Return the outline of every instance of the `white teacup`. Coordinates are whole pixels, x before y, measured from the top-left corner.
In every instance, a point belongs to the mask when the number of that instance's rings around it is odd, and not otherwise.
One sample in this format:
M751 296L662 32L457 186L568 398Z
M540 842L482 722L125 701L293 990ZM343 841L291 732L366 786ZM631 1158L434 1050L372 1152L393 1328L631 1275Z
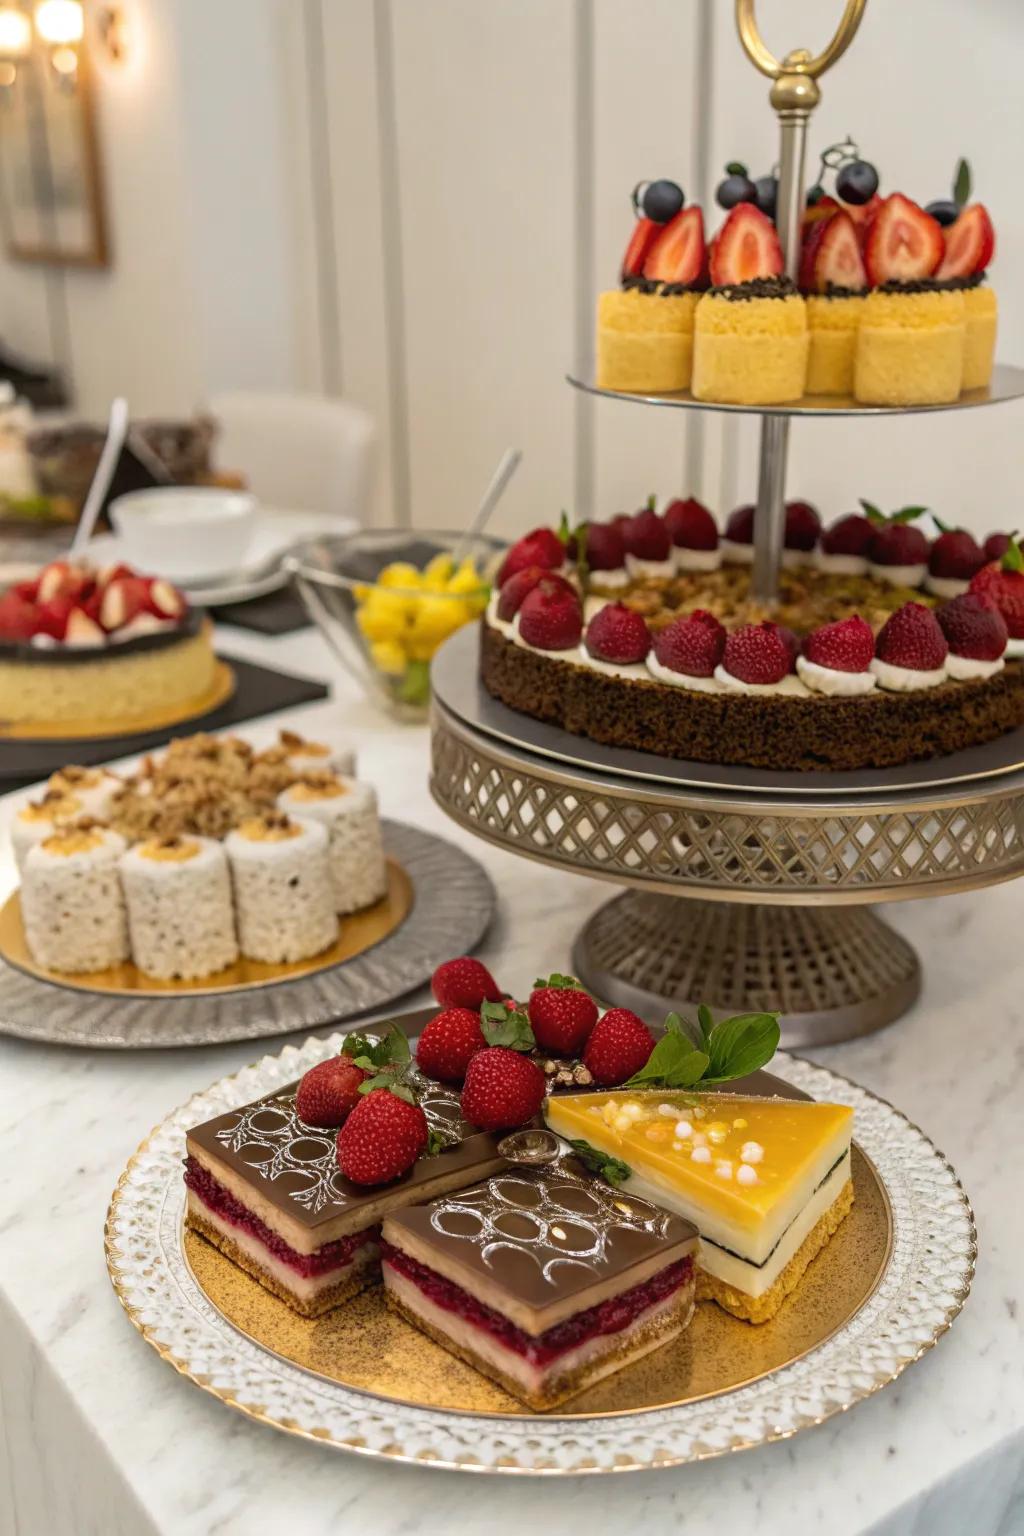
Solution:
M158 487L124 494L110 503L109 516L127 561L142 570L177 581L202 581L236 573L243 568L255 527L257 503L253 494L211 487Z

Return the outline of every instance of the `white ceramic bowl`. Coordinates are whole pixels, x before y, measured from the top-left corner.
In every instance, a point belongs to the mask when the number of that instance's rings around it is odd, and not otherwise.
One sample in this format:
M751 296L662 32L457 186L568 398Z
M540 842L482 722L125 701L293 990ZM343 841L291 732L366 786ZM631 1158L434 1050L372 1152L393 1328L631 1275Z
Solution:
M257 501L251 494L212 487L159 487L125 494L111 501L109 515L126 561L144 571L178 581L199 581L235 573L243 568L255 528Z

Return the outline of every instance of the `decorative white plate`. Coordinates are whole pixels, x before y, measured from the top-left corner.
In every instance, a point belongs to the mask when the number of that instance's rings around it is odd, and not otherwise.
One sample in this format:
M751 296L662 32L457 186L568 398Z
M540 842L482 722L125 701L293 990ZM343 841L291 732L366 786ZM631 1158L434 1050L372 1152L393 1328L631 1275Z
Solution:
M894 1380L946 1332L968 1295L976 1259L976 1231L968 1199L953 1169L922 1132L891 1106L841 1076L785 1054L776 1056L771 1070L811 1095L850 1105L856 1112L856 1140L875 1166L890 1199L894 1228L891 1254L879 1285L852 1319L818 1348L787 1366L728 1393L670 1408L577 1417L441 1412L374 1396L309 1373L238 1333L206 1298L188 1267L181 1244L184 1191L181 1173L186 1128L289 1084L344 1038L338 1035L286 1048L221 1081L174 1112L141 1146L123 1173L110 1205L105 1232L107 1264L117 1293L134 1325L165 1360L202 1388L252 1418L294 1434L369 1456L479 1472L569 1474L644 1469L699 1460L789 1437L848 1408Z

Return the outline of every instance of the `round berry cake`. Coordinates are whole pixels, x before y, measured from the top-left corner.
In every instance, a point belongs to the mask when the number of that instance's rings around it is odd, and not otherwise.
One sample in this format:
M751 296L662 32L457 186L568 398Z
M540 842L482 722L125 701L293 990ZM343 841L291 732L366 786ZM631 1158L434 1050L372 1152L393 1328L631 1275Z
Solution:
M891 767L980 745L1024 724L1024 556L1011 536L995 533L981 545L966 531L943 526L931 541L917 524L925 508L908 507L887 515L868 502L823 529L817 511L805 501L788 503L779 599L769 608L752 596L754 508L740 507L728 518L722 535L712 514L692 497L657 511L653 500L638 513L564 532L538 528L507 553L481 630L481 677L488 691L507 706L596 741L686 760L799 772Z
M140 575L124 564L101 570L59 561L44 567L37 576L10 587L0 598L0 726L26 733L37 727L49 734L90 728L100 733L151 719L181 720L202 707L215 687L217 666L208 622L187 603L181 592L166 580Z

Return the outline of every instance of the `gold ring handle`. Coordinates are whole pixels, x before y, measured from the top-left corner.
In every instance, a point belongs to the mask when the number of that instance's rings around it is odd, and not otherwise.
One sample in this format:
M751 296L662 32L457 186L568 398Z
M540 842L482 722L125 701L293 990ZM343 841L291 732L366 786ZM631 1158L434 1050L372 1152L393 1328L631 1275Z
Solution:
M793 50L783 61L777 60L765 44L758 28L754 12L754 0L736 0L736 21L741 42L746 53L756 68L771 79L776 80L785 75L797 74L815 79L835 64L852 42L862 18L867 0L847 0L843 15L832 39L819 55L813 57L804 49Z

